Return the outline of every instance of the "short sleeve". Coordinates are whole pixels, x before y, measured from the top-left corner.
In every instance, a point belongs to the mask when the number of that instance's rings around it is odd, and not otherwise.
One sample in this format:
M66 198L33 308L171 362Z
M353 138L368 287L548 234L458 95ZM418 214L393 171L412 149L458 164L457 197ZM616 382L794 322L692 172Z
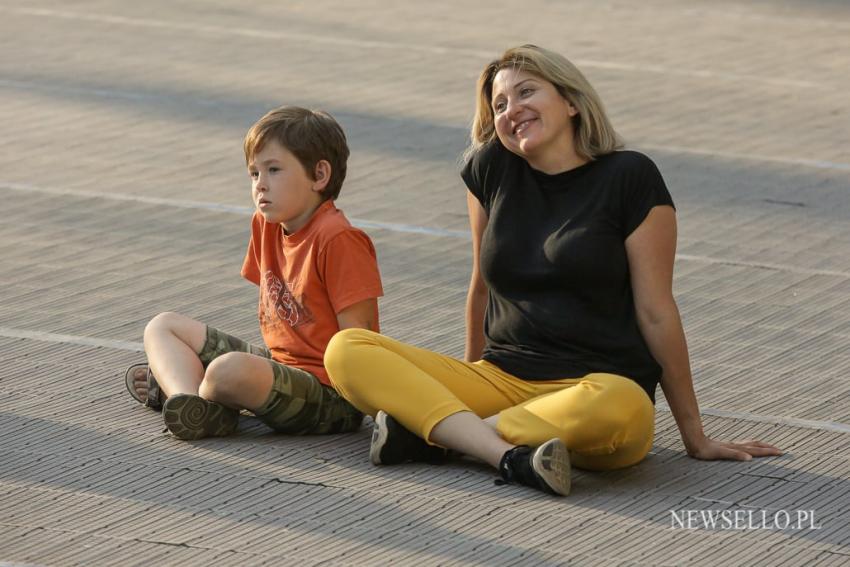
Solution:
M259 214L255 212L252 220L251 235L246 254L241 271L241 276L257 285L260 284L261 239L262 237L262 225L263 221Z
M460 173L461 177L466 185L469 191L484 205L482 186L482 179L480 159L480 152L470 156Z
M369 237L362 230L351 228L333 237L326 245L319 259L322 275L333 310L337 314L358 302L383 296L383 292L375 249Z
M653 207L661 205L668 205L675 208L673 201L660 172L654 162L642 154L634 152L635 162L625 176L626 182L623 187L622 202L622 216L623 238L628 237L646 218Z
M460 173L461 177L469 190L478 200L489 216L494 193L499 185L499 176L503 166L502 162L507 152L498 140L494 140L478 149L469 157Z

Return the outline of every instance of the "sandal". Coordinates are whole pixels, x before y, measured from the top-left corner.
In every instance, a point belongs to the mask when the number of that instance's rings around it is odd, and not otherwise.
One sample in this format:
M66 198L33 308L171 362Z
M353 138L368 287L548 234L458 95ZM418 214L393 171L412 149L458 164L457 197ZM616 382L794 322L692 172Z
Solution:
M141 404L155 410L161 410L164 402L164 394L158 385L147 363L135 364L129 367L125 375L125 386L132 397ZM146 368L146 380L149 394L145 397L140 396L135 387L135 371L139 368Z

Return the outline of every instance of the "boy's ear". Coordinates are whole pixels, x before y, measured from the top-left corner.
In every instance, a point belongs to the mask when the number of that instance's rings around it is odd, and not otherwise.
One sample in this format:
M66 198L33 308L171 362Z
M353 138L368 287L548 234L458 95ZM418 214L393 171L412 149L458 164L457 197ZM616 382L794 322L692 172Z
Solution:
M317 192L322 192L330 181L332 170L331 164L326 160L318 160L314 169L314 179L313 190Z

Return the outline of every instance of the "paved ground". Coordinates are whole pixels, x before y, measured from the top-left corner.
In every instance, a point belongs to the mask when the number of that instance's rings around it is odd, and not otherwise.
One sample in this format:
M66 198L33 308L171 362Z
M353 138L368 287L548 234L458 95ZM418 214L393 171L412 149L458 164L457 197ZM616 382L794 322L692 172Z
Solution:
M329 565L610 565L846 565L850 559L850 147L850 8L843 2L726 0L718 2L643 1L403 2L316 0L305 2L38 0L24 3L0 0L0 533L0 564L54 565L324 564ZM656 445L645 463L623 472L577 475L572 496L557 501L521 488L493 486L491 472L477 465L373 467L366 462L369 430L334 438L283 438L246 417L238 437L183 444L161 433L160 417L133 404L119 379L126 365L143 359L139 349L143 324L158 311L177 310L255 340L256 291L237 276L248 234L249 188L239 149L244 130L264 111L283 102L322 107L335 113L349 134L353 155L340 206L370 232L378 249L388 297L381 303L386 334L459 356L463 337L462 310L470 259L462 186L456 172L471 114L475 77L484 63L510 45L529 41L563 51L587 72L631 146L648 152L661 167L679 208L681 233L676 282L707 431L725 438L760 437L785 447L786 456L749 463L699 463L686 457L668 411L659 403ZM736 516L753 525L786 529L713 529L690 511Z

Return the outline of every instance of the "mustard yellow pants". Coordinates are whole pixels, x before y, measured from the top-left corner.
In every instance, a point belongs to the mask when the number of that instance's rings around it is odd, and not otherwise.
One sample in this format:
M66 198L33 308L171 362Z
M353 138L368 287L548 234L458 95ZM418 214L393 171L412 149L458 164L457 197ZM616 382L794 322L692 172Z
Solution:
M487 361L467 362L402 343L373 332L361 329L348 329L335 334L325 352L325 366L337 391L359 410L373 416L382 409L411 431L428 441L431 430L443 419L457 412L470 411L483 418L498 414L497 433L510 444L537 446L557 436L569 447L574 466L594 470L609 470L625 467L641 461L651 448L654 434L654 407L644 390L630 379L612 374L594 373L578 378L540 381L527 381L514 377Z

